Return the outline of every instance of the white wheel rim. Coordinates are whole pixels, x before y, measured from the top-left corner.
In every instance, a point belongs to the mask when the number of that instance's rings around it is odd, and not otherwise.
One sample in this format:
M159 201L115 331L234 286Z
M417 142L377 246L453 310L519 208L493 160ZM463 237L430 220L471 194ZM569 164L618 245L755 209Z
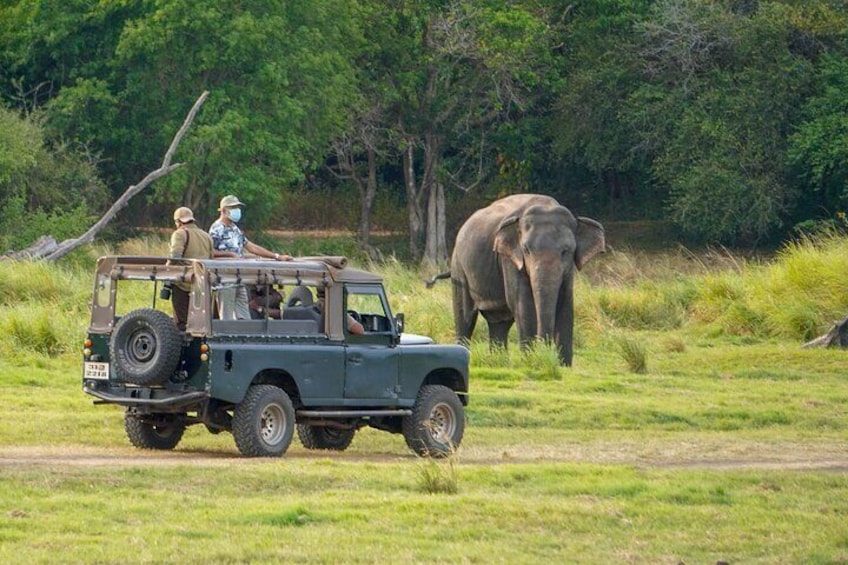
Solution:
M450 406L444 403L440 403L433 407L427 427L433 439L442 443L447 444L451 443L456 430L457 425L456 416Z
M285 413L280 405L276 404L270 404L262 410L260 421L260 433L263 440L270 445L274 445L280 442L283 437L286 426L286 418Z

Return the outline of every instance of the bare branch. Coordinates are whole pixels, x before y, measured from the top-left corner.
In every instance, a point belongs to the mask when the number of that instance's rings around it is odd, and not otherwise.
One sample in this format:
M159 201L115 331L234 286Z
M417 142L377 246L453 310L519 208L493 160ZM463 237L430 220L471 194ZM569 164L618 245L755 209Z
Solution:
M100 219L92 227L79 237L65 240L59 244L52 250L43 254L44 259L54 261L62 257L74 249L93 240L96 234L104 227L128 204L129 200L140 192L150 184L184 165L181 163L170 164L173 156L180 142L187 131L200 108L208 96L208 91L204 91L197 100L172 141L159 168L147 174L138 184L130 186ZM39 258L31 254L31 258ZM38 240L43 241L45 236ZM15 257L15 253L9 257Z

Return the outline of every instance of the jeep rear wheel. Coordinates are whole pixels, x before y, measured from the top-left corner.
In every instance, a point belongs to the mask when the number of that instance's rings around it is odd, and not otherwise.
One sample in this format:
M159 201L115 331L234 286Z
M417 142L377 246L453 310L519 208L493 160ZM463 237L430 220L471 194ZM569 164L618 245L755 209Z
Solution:
M408 446L420 456L445 457L454 452L462 440L465 424L464 409L458 395L450 388L440 385L428 385L421 388L410 416L404 417L402 427L403 435Z
M325 426L315 426L303 424L297 425L297 432L300 440L304 447L308 449L319 449L326 450L343 451L348 448L356 432L355 428L347 429L343 429Z
M110 355L116 376L122 381L143 386L150 386L164 383L174 372L181 354L181 336L173 320L164 312L152 309L139 309L130 312L121 318L115 327L109 343Z
M160 416L156 423L146 421L134 414L126 413L124 422L125 430L130 441L135 447L143 449L166 450L171 450L175 448L182 438L186 426L180 417L174 415Z
M251 457L278 457L283 455L291 443L295 427L295 412L289 396L280 388L269 385L253 385L248 390L243 400L236 407L233 414L232 431L237 447L243 455Z

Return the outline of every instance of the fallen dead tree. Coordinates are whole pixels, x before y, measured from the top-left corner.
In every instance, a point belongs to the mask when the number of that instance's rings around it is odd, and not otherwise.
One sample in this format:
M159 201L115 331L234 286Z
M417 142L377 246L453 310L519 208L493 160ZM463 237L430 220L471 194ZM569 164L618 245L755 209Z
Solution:
M830 348L836 347L843 348L848 348L848 316L842 320L834 324L830 330L825 334L814 339L804 344L801 348L815 348L813 347Z
M5 260L44 260L55 261L80 246L92 242L97 234L128 204L129 200L139 193L152 183L184 165L184 163L171 163L174 153L208 95L208 91L204 91L195 103L178 131L174 137L167 151L160 167L150 172L137 184L130 186L99 220L80 237L65 240L59 243L51 235L44 235L38 238L34 244L24 250L8 252L1 258Z

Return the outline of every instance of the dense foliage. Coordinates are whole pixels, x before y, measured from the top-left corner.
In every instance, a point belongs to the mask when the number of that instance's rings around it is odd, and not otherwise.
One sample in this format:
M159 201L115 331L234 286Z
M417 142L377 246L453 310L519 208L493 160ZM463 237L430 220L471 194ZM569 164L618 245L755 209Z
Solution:
M475 206L510 192L531 191L551 194L582 214L603 220L644 219L672 221L683 235L733 244L783 238L795 224L834 219L848 207L848 108L844 96L848 66L848 9L840 0L551 0L460 2L451 0L355 2L336 0L295 3L273 0L245 3L127 0L108 2L16 0L0 6L0 194L19 217L35 218L37 229L2 236L4 245L22 245L45 225L68 226L84 221L156 166L190 106L203 89L212 93L176 156L187 166L155 185L123 222L146 225L160 223L161 214L183 202L209 220L221 195L234 191L250 203L252 226L302 226L294 212L278 206L293 194L317 194L325 208L353 193L361 204L346 211L366 243L376 203L391 203L399 212L388 227L407 229L412 256L444 260L449 235Z

